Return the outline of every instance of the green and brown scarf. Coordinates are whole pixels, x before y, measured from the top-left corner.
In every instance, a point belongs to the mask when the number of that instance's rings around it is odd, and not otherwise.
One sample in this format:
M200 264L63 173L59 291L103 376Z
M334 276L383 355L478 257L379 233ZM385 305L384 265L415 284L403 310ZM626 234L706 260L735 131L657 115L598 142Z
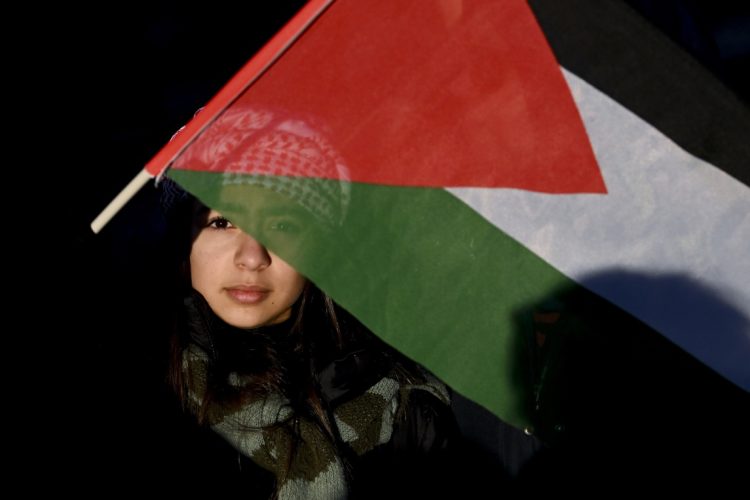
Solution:
M276 478L280 499L314 498L319 499L339 499L348 497L348 490L343 463L331 441L314 422L294 414L287 399L276 393L256 400L232 406L215 403L208 410L208 419L210 426L240 452L262 467L272 472ZM441 382L425 371L416 379L412 377L406 378L395 368L364 391L336 406L333 411L336 426L340 436L356 455L360 456L391 439L396 416L412 391L427 391L446 404L450 404L447 389ZM195 411L200 405L204 394L208 357L202 349L193 345L184 352L183 364ZM237 387L242 387L241 377L231 372L227 382Z

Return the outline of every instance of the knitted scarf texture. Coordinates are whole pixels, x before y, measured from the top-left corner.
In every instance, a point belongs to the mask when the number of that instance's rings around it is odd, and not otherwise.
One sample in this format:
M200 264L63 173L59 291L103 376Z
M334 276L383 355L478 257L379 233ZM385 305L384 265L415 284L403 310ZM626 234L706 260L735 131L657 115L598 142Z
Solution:
M233 407L213 402L208 412L210 426L242 454L273 473L279 486L279 499L315 498L320 499L346 499L348 490L343 464L329 438L310 420L296 416L290 407L287 399L277 394L270 395ZM359 456L390 440L396 415L411 391L418 390L427 391L449 405L449 395L444 385L425 371L419 383L404 383L401 376L394 370L363 393L341 404L334 409L334 419L342 440ZM191 390L190 397L196 411L202 401L205 384L207 358L204 352L192 345L185 353L183 365L189 377ZM229 383L240 386L242 380L235 374L230 374ZM296 428L297 439L292 435L291 424Z

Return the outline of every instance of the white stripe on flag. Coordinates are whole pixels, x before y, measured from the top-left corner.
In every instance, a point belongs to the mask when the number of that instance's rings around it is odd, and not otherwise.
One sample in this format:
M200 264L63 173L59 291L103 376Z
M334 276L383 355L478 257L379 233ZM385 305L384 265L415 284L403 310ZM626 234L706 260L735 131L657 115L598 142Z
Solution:
M714 166L685 152L667 137L615 101L571 73L563 71L583 119L609 192L605 194L552 195L511 189L453 188L449 191L568 276L638 317L705 363L746 390L750 390L750 222L750 189Z

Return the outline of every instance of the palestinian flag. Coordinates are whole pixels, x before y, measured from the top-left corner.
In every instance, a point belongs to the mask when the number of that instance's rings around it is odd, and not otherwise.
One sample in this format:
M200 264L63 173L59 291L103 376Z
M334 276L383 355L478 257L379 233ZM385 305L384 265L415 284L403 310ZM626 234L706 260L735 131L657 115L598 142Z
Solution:
M625 349L637 331L669 340L744 390L750 390L750 259L749 114L745 106L665 37L659 35L622 2L585 0L426 2L411 0L312 0L146 167L155 176L168 167L167 175L232 220L302 272L388 342L434 371L455 389L516 426L528 426L554 392L545 385L562 372L562 355L578 337L604 333Z

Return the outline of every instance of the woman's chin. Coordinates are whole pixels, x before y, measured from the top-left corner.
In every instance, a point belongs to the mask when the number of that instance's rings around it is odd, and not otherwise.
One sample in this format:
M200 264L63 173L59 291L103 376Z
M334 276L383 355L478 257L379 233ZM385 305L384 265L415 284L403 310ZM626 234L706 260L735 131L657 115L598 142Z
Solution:
M289 318L289 314L273 316L259 315L248 316L239 314L241 315L218 315L225 323L240 329L252 329L280 323Z

